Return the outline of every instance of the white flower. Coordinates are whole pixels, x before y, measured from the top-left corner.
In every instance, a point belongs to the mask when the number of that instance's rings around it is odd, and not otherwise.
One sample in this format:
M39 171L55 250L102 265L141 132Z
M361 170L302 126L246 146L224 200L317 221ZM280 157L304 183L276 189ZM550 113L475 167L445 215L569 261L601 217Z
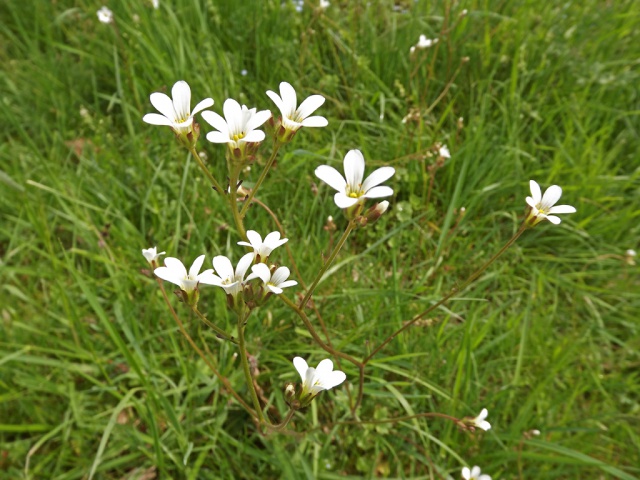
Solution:
M526 197L527 204L531 207L531 211L526 221L532 226L534 226L545 218L555 225L561 223L561 219L553 214L558 214L575 213L576 209L572 206L566 205L562 205L554 206L556 202L560 199L562 192L561 187L554 185L550 186L542 196L540 187L536 181L532 180L530 182L531 197Z
M279 267L272 275L269 267L265 263L260 263L252 266L252 273L248 276L246 281L256 278L260 278L264 282L264 286L271 292L275 294L281 294L285 288L297 285L297 281L293 280L287 280L290 274L290 270L286 267Z
M209 132L206 136L207 140L213 143L227 143L231 149L242 149L246 143L260 142L264 140L265 136L264 132L256 129L265 123L271 116L271 112L268 110L257 112L255 108L249 109L244 105L240 106L238 102L232 99L227 99L223 106L224 118L212 111L203 112L202 117L212 126L219 131Z
M302 389L299 395L299 399L303 405L308 403L323 390L327 390L342 384L346 378L346 374L341 371L333 371L333 362L329 359L324 359L319 363L317 368L309 367L306 361L300 357L294 357L293 363L302 380Z
M417 48L422 49L428 48L432 46L439 41L437 40L439 39L429 39L424 35L420 35L418 43L414 46Z
M235 297L244 288L244 277L252 262L254 257L254 253L248 253L241 258L238 263L235 272L230 260L224 256L217 256L213 258L213 266L216 272L220 276L214 275L214 284L223 288L227 294Z
M142 254L151 265L158 261L160 255L163 255L167 253L163 251L163 252L158 253L157 251L157 247L153 247L153 248L146 249L142 249Z
M488 410L485 408L483 408L478 416L470 420L470 423L479 428L487 432L491 427L490 423L485 420L488 415Z
M327 0L320 0L319 7L324 10L330 6L330 2Z
M186 292L189 293L196 289L199 283L210 285L217 285L215 276L212 269L208 269L201 273L199 273L205 258L204 254L195 259L188 273L184 265L179 259L171 257L165 258L165 266L156 268L154 272L159 278L168 281L177 285Z
M212 98L206 98L197 104L192 111L190 110L191 92L190 88L187 82L181 80L175 83L172 89L172 94L173 100L164 93L157 92L150 94L150 100L152 104L161 114L151 113L144 116L142 121L154 125L160 125L169 126L178 134L184 134L189 133L192 129L193 119L194 115L203 110L212 106L214 102Z
M253 248L255 257L260 257L260 261L266 260L273 250L287 242L287 238L280 239L280 232L275 231L268 234L263 241L259 233L250 229L247 233L248 242L240 241L237 245L247 246Z
M348 208L359 202L363 202L365 198L381 198L393 195L393 190L387 186L377 186L391 177L395 173L395 169L391 167L382 167L374 171L363 182L365 163L362 153L358 150L350 150L344 158L344 168L346 180L335 168L325 165L319 166L315 171L315 175L331 187L338 191L333 198L338 208Z
M474 466L471 470L467 467L463 467L462 472L462 477L466 480L491 480L490 476L486 474L481 474L481 470L478 466Z
M306 99L297 108L297 96L293 87L288 82L280 82L280 96L272 91L267 91L266 93L280 110L284 128L291 131L296 131L302 127L323 127L328 125L328 121L323 116L309 116L325 102L325 98L320 95L312 95Z
M154 9L158 9L159 7L159 0L151 0L152 5Z
M98 10L97 13L98 18L100 22L105 24L109 24L113 22L113 13L108 7L104 6Z
M625 252L627 256L631 257L635 257L637 255L636 251L632 249L629 249Z
M447 146L445 145L444 145L439 148L438 153L439 156L445 158L451 158L450 152Z
M242 76L247 76L248 72L246 69L242 69L241 72L240 72Z

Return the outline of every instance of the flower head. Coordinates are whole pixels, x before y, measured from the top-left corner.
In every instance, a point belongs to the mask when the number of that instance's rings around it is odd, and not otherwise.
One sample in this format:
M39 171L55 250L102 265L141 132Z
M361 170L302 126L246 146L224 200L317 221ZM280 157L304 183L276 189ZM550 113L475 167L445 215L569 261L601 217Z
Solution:
M320 95L312 95L305 99L297 108L297 96L293 87L288 82L280 82L280 95L272 91L267 91L266 93L276 105L279 109L281 113L281 125L285 131L282 140L286 141L290 139L291 135L302 127L324 127L328 125L328 121L323 116L309 116L325 102L325 98Z
M562 205L554 206L556 202L560 199L562 192L561 187L554 185L550 186L542 196L540 187L536 181L532 180L530 182L531 196L526 197L526 201L530 208L530 211L526 220L530 226L535 226L545 218L555 225L561 223L561 219L553 214L558 214L575 213L576 209L572 206L566 205Z
M247 143L257 143L263 141L265 137L265 132L256 129L265 123L271 116L271 112L268 110L257 112L255 108L249 109L244 105L241 106L235 99L227 99L223 106L224 118L212 111L203 112L202 117L218 131L209 132L206 137L211 143L226 143L231 150L239 149L243 152Z
M206 98L198 103L191 112L190 107L191 91L187 82L180 80L173 85L172 92L172 98L163 93L157 92L151 94L150 99L151 103L161 114L153 113L147 114L143 117L143 121L150 124L167 126L171 127L178 137L186 142L188 146L194 144L199 134L198 128L194 128L194 116L199 112L212 106L214 102L212 98Z
M186 294L185 300L191 305L197 304L198 299L197 288L200 283L211 285L217 285L212 268L199 273L205 258L205 254L196 258L188 272L183 264L179 259L171 257L165 258L165 266L159 267L154 270L155 275L162 279L178 285L182 291Z
M485 420L488 415L488 410L485 408L483 408L478 416L472 419L468 422L473 426L477 427L487 432L491 427L490 423Z
M217 275L213 275L214 279L214 284L224 289L227 294L235 298L239 292L243 291L244 285L244 277L252 262L254 257L254 253L249 253L240 258L235 271L230 260L226 257L221 255L213 258L213 266Z
M323 10L329 7L330 6L330 2L327 0L320 0L319 7Z
M153 248L146 249L142 249L142 254L149 263L153 266L156 265L160 255L163 255L167 253L163 251L163 252L158 253L157 251L157 247L153 247Z
M486 474L481 474L481 470L478 466L474 466L471 470L467 467L463 467L461 474L462 474L463 479L468 480L491 480L490 476Z
M319 166L315 171L315 175L338 192L334 196L334 201L339 208L348 208L359 202L363 202L367 198L381 198L393 195L393 191L389 186L378 186L395 174L395 169L391 167L382 167L372 172L363 182L365 163L364 157L359 150L350 150L344 158L344 164L345 178L335 168L325 165Z
M256 259L261 262L265 261L274 249L282 245L289 240L286 238L280 239L280 232L275 231L268 234L263 241L259 233L250 229L247 233L248 242L241 241L237 243L240 245L250 247L254 249L254 254Z
M302 380L302 389L297 395L302 407L308 405L321 391L330 389L343 383L346 378L346 374L341 371L333 371L333 362L329 359L324 359L319 363L317 368L309 367L306 361L300 357L294 357L293 363Z
M425 35L421 34L419 37L419 41L418 42L415 46L420 49L423 49L428 48L432 46L439 41L437 40L439 39L428 39Z
M97 11L97 16L100 22L105 24L109 24L113 22L114 14L108 7L104 6Z
M154 9L158 9L160 5L159 0L151 0L152 5Z
M451 158L450 152L447 146L446 145L442 145L438 150L438 156L444 158Z
M247 277L247 281L256 278L260 278L263 282L266 289L270 292L276 294L281 294L284 288L297 285L297 281L293 280L287 280L290 274L290 270L284 266L277 268L272 275L271 270L265 263L259 263L252 266L252 273Z

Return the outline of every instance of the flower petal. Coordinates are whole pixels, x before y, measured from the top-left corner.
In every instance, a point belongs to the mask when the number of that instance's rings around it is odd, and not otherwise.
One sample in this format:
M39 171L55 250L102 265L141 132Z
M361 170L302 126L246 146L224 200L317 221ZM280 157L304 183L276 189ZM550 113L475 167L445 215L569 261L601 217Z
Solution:
M240 280L244 279L246 272L249 268L253 262L255 255L253 251L244 255L240 260L237 265L235 272L235 279Z
M348 208L356 204L360 199L349 197L341 192L339 192L334 195L334 201L338 207L343 209Z
M543 207L549 208L554 205L560 198L562 194L562 188L556 185L551 185L545 192L542 199L542 203Z
M364 194L364 198L380 198L389 196L393 195L393 191L390 187L384 186L378 186L371 189Z
M297 110L299 118L304 119L308 117L317 109L324 104L325 98L321 95L311 95L301 103Z
M290 270L285 266L281 266L272 274L271 279L271 283L277 286L286 281L290 275Z
M190 269L189 270L189 276L193 278L197 277L203 263L204 263L205 255L201 255L195 259Z
M387 166L379 168L372 172L365 180L362 185L362 189L365 193L370 189L382 183L394 175L396 169Z
M297 281L293 280L288 280L278 284L279 287L281 288L285 288L297 285L298 283Z
M553 206L549 211L548 213L553 214L559 214L576 213L577 210L573 206L567 205L556 205L558 206Z
M182 262L178 259L173 257L166 257L164 262L166 267L174 271L182 277L186 277L187 273L186 268Z
M343 176L334 168L330 166L326 165L322 165L317 167L315 171L315 175L321 180L327 184L331 187L339 192L345 192L346 186L346 182Z
M280 82L280 92L284 109L282 113L288 117L290 117L295 113L297 104L297 96L294 88L287 82Z
M189 85L184 81L182 80L175 83L172 89L173 104L177 115L177 119L183 121L190 116L190 107L191 91Z
M166 117L162 115L154 113L150 113L145 115L142 120L149 124L155 125L172 126L173 122Z
M212 264L217 274L224 280L229 279L233 279L235 275L233 267L230 260L225 256L220 255L213 258Z
M325 377L325 388L330 389L335 387L343 383L346 379L346 374L341 371L334 371L329 373L327 377Z
M267 110L263 110L258 112L251 116L251 117L247 123L246 128L247 132L258 128L266 122L272 116L271 111Z
M220 132L228 136L228 126L226 120L219 115L215 112L211 111L204 111L201 115L204 120Z
M537 203L533 197L527 196L525 200L528 205L533 208L536 208Z
M257 232L253 230L249 230L245 233L252 247L257 248L259 248L262 244L263 243L261 235Z
M359 190L363 180L365 165L365 161L362 153L358 150L350 150L346 155L344 159L344 166L345 178L348 185L355 189Z
M533 180L530 180L530 184L531 198L533 198L534 204L534 205L539 204L542 198L541 190L539 184Z
M191 113L192 117L201 111L214 105L214 100L211 98L205 98L196 105Z
M307 127L324 127L328 125L328 122L326 118L321 116L313 116L305 119L301 122L302 126Z
M275 294L280 294L284 291L280 287L270 284L268 285L267 286L268 290Z
M319 377L323 377L328 375L332 372L333 368L333 362L329 359L323 359L318 365L316 368L316 371Z
M242 109L240 105L236 100L230 98L225 101L223 107L223 111L226 122L228 126L228 131L230 135L240 133L243 127L242 122L243 117L242 113Z
M209 141L213 143L229 143L230 139L228 135L217 131L213 131L208 133L207 132L206 139ZM207 112L202 112L205 113Z
M469 468L467 467L463 467L462 472L461 471L463 479L468 480L470 480L471 476L471 472Z
M213 269L208 269L198 275L197 279L199 283L204 284L217 286L221 286L222 282L222 279L213 273Z
M172 100L166 94L158 92L150 94L150 101L155 108L163 115L173 122L177 119L177 117Z
M280 96L276 93L272 91L267 91L266 93L269 97L275 104L280 111L284 117L285 113L284 105Z
M545 218L551 222L553 224L557 225L561 223L561 218L553 215L546 215Z
M293 362L293 364L300 376L302 381L304 381L308 368L309 368L307 363L303 358L299 357L294 357Z
M163 280L168 281L176 285L181 286L184 276L179 274L176 270L170 268L165 266L159 267L154 270L155 275Z
M252 276L260 278L266 285L271 279L271 275L269 267L263 263L259 263L252 266Z
M245 142L250 143L262 142L265 138L265 134L263 131L259 130L250 130L245 136L242 140Z

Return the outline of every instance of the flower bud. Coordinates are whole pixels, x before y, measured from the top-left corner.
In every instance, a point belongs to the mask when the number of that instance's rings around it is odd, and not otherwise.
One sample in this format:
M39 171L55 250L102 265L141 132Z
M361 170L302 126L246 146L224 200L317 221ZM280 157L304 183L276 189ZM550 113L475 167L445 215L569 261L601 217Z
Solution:
M385 213L389 206L389 201L383 201L378 203L372 207L366 212L365 216L367 223L374 223Z
M285 384L284 393L285 400L287 404L291 405L291 403L295 398L296 395L295 384L291 382L289 382Z

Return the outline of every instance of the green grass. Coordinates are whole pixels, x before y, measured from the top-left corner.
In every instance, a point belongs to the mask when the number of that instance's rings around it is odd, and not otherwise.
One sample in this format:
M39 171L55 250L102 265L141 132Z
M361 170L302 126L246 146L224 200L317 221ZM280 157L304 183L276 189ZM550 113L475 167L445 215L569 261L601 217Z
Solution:
M159 478L459 478L462 465L479 465L495 479L640 478L640 268L625 261L625 249L640 249L639 73L640 14L634 1L597 2L471 1L450 8L451 23L465 7L469 12L416 67L407 53L420 34L439 36L447 8L439 2L397 2L409 12L394 11L392 1L334 1L323 16L308 2L301 14L277 1L164 0L155 12L146 1L112 2L118 29L97 23L98 2L6 0L0 4L0 311L0 479L139 478L153 466ZM489 408L492 431L472 435L443 420L417 419L390 425L333 425L350 418L346 387L325 393L306 411L296 414L288 435L262 436L179 333L139 251L154 244L189 263L199 254L241 256L230 214L168 129L143 124L142 115L154 111L147 96L181 79L189 81L195 99L213 96L217 113L228 96L260 109L275 108L264 93L286 79L304 95L323 93L329 128L302 130L281 155L259 195L282 219L303 279L309 284L328 250L327 215L333 215L340 230L346 224L324 185L314 194L314 169L321 164L339 165L348 149L361 148L370 167L389 164L397 168L391 209L376 225L357 231L314 296L336 346L359 358L414 315L460 283L511 237L521 223L529 179L564 187L563 201L578 208L557 227L546 222L527 232L474 285L431 316L433 326L415 326L384 349L367 368L361 420L435 411L461 417ZM283 385L298 378L290 360L297 354L317 361L326 356L284 304L273 300L252 316L248 331L249 351L258 358L260 384L275 408L284 415ZM191 334L248 401L236 350L179 308ZM203 290L201 308L230 332L234 321L220 291ZM435 142L447 143L453 156L435 175L433 192L427 205L430 159L423 154ZM225 178L223 149L202 140L199 145L219 178ZM268 214L255 207L249 210L247 227L264 233L275 229ZM442 101L426 112L465 57L469 57ZM400 122L413 108L424 112L420 122ZM343 363L348 378L357 384L357 370ZM537 438L524 438L532 428L543 432ZM284 250L274 259L288 264ZM254 167L246 183L258 178Z

